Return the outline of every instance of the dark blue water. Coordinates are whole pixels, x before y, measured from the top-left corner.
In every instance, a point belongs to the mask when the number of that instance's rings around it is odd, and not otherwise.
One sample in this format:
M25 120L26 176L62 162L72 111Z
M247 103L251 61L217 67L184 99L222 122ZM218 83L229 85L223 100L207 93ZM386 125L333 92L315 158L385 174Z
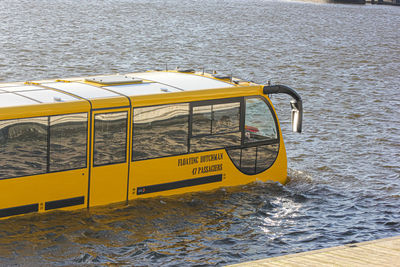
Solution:
M300 135L290 132L289 98L272 97L281 121L287 150L290 182L286 185L262 183L180 196L135 201L126 206L109 206L88 211L62 212L29 216L0 221L0 264L5 265L71 265L75 264L166 265L222 265L398 235L400 231L400 23L400 8L390 6L375 6L341 5L313 2L250 0L160 1L129 0L99 1L57 0L19 1L4 0L0 2L0 81L19 81L47 78L130 72L176 66L217 70L262 83L282 83L295 88L304 98L304 132Z

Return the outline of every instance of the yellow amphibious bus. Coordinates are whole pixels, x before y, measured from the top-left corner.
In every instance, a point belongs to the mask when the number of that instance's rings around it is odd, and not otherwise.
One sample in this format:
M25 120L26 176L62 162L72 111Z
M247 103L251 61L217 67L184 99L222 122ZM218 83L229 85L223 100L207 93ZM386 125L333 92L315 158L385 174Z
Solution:
M245 184L258 180L263 181L272 180L285 184L287 173L287 162L285 148L276 114L268 95L278 93L287 93L295 99L291 101L293 130L301 133L302 111L301 97L292 89L283 85L265 86L224 75L184 70L174 70L63 79L0 84L0 218L36 212L44 212L57 209L70 210L157 196L164 196Z

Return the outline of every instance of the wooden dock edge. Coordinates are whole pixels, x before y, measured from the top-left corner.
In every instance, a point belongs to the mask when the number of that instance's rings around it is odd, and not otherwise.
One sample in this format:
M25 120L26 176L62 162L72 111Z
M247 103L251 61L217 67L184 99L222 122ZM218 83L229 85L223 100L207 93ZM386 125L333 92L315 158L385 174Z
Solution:
M370 241L350 244L334 247L299 253L275 257L259 260L230 265L231 267L268 266L400 266L400 236L396 236L394 237L386 238Z

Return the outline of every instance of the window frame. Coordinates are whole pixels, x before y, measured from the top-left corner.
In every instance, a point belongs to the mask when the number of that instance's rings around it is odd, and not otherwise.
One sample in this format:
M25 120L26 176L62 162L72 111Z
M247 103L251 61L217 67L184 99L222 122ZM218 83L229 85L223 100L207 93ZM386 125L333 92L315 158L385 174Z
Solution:
M263 95L252 95L248 96L232 97L218 99L204 100L188 102L180 102L163 104L132 107L132 122L131 153L131 162L141 161L155 159L193 154L202 152L220 150L241 149L265 145L278 144L278 152L279 154L280 132L278 122L274 110L268 100ZM134 157L134 149L133 151L135 133L134 126L134 110L140 108L174 105L179 105L182 104L189 104L188 123L188 132L187 149L185 153L139 159L135 160ZM231 103L239 103L239 130L237 131L218 133L212 134L212 127L210 134L193 135L193 131L192 127L193 123L193 108L197 107L222 104L228 104ZM252 98L257 98L262 100L267 106L273 118L276 131L277 131L277 139L256 141L248 143L245 142L245 124L246 104L246 100ZM196 138L201 138L211 136L218 136L226 134L232 134L234 133L240 133L241 137L240 144L232 146L224 146L219 148L202 150L191 152L191 139ZM212 117L211 122L212 124Z
M90 117L88 112L79 112L75 113L63 114L52 115L48 116L48 152L47 150L48 155L47 162L48 160L47 169L47 173L54 173L73 170L82 169L84 169L88 167L88 159L89 161L88 154L88 150L89 144L88 146L89 141L88 137L90 133L89 132L90 129L89 124ZM86 134L85 155L85 163L84 167L79 167L59 170L51 171L51 149L50 151L51 145L51 117L64 116L73 115L76 114L86 114Z
M190 116L189 126L189 139L194 138L198 138L210 136L214 136L226 134L230 134L240 132L242 132L244 128L244 97L235 97L233 98L228 98L208 100L190 102L190 108L189 112ZM195 107L210 106L222 104L228 104L230 103L239 103L239 130L237 131L226 132L218 133L214 133L212 132L213 128L213 110L211 107L211 129L210 134L207 134L193 135L192 127L193 119L193 108Z
M279 155L280 151L280 143L281 139L280 134L280 130L276 114L272 106L266 98L260 95L254 95L250 96L243 96L244 103L243 110L243 119L242 121L243 125L243 129L245 126L246 102L247 99L256 98L260 99L267 105L270 112L274 120L276 132L277 132L277 138L270 140L263 140L251 142L245 142L245 128L242 132L242 140L241 146L235 147L231 147L226 149L228 155L230 159L236 168L241 172L247 175L256 175L263 172L267 170L272 166L273 166L277 159ZM265 145L274 145L275 143L277 146L277 152L276 156L274 160L269 167L258 172L257 171L258 148ZM241 169L243 153L243 149L251 148L255 146L256 152L254 166L254 173L245 172ZM238 167L235 162L230 155L229 150L236 150L240 150L239 165Z
M148 105L144 106L132 107L131 111L132 113L132 121L131 126L132 130L131 145L130 144L131 150L131 162L137 162L147 160L163 158L176 156L180 156L190 154L189 149L189 144L190 140L189 133L191 129L190 114L190 102L178 102L174 103L163 104L153 105ZM188 135L186 151L185 153L181 153L177 154L162 156L139 159L135 160L134 157L134 148L133 150L134 145L135 129L134 125L135 117L134 113L135 109L153 107L164 106L179 105L183 105L186 104L189 106L188 115L187 113L188 119L187 118L188 128Z
M91 163L93 167L98 167L126 163L128 160L128 152L129 124L129 110L122 110L120 111L107 112L99 113L95 113L94 112L92 121L93 127L93 139L92 143L93 145L91 159L92 157L92 163ZM124 159L123 161L113 162L111 163L95 164L95 159L96 139L96 115L112 114L114 113L126 113L126 129L125 133L126 133L125 139L125 143L124 148L125 148Z
M244 115L245 117L246 111L246 101L247 99L256 98L260 99L268 106L269 110L270 111L274 121L275 127L277 133L277 137L276 139L264 140L249 142L245 143L245 129L243 129L242 143L241 146L243 148L251 147L261 145L277 144L276 143L280 144L280 134L278 122L275 112L271 105L267 100L265 97L261 97L261 96L256 95L254 96L245 96L244 99ZM243 119L243 127L245 127L245 118L244 116Z
M135 162L147 160L155 159L185 155L217 150L237 147L241 147L243 143L244 129L244 100L244 96L239 97L234 97L217 99L207 100L194 101L190 102L179 102L163 104L153 105L149 105L134 107L131 108L132 114L132 125L131 150L131 162ZM176 154L156 157L152 157L134 160L134 156L134 148L133 150L135 133L134 126L134 110L140 108L152 107L174 105L180 105L183 104L189 104L188 121L188 133L187 148L185 153ZM193 136L192 134L193 112L193 107L213 105L220 104L228 104L231 103L239 103L239 131L226 132L213 134L205 134ZM241 144L236 146L229 146L212 149L190 152L190 142L192 138L201 138L209 136L218 136L226 134L232 134L235 133L240 133L241 137Z
M46 142L46 167L44 172L32 174L15 176L12 176L4 178L0 178L0 181L5 180L12 179L21 178L40 175L50 174L67 171L83 169L87 169L88 167L89 157L88 159L89 138L88 140L90 126L89 125L90 117L90 112L87 111L85 112L63 113L59 114L55 114L43 116L39 116L25 117L9 119L0 120L1 121L7 121L25 119L46 118L46 124L47 122L46 129ZM86 162L84 167L75 168L52 171L50 171L50 142L51 138L50 131L50 117L55 116L72 115L75 114L87 114L86 129L87 133L86 134L86 141L85 156Z
M45 148L45 153L44 158L45 163L44 170L40 172L27 174L25 175L10 176L5 178L0 178L0 181L14 178L26 177L31 176L42 175L47 173L48 167L48 154L49 140L48 135L49 129L48 120L49 122L48 116L36 116L34 117L27 117L10 119L2 120L0 121L15 121L20 120L37 119L41 118L46 122L43 125L46 130L46 134L45 132L46 138L46 142L44 147L42 148ZM32 122L27 122L30 123Z

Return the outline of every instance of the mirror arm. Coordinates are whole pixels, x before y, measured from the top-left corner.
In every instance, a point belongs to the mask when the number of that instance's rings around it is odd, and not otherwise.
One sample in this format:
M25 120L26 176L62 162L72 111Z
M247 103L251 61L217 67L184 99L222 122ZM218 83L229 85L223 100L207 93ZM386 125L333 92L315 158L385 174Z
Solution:
M293 89L287 86L283 85L270 85L268 86L264 86L263 91L264 94L287 94L291 96L294 100L290 101L291 106L292 120L292 130L295 132L301 133L302 131L302 127L303 109L302 100L299 94Z

